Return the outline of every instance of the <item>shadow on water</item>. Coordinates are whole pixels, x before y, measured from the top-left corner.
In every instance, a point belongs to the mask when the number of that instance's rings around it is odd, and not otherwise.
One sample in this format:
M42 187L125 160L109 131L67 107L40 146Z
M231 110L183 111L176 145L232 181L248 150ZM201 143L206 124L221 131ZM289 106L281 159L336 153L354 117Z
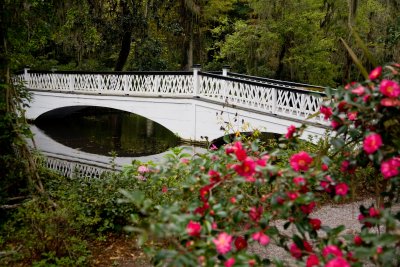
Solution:
M113 109L94 107L74 107L71 109L61 109L46 113L35 120L35 125L43 131L54 140L68 147L90 153L109 156L111 151L115 151L118 156L123 157L137 157L151 155L161 153L172 147L180 145L180 138L166 128L155 122L138 115Z

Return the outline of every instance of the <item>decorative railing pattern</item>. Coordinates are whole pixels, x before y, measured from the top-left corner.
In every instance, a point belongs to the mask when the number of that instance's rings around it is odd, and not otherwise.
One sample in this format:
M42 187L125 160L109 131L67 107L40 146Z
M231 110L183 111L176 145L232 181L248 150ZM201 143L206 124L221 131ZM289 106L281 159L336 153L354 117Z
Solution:
M165 96L193 95L193 77L188 72L176 73L159 73L155 72L139 73L95 73L61 73L30 72L25 74L28 89L41 90L52 90L68 92L101 93L128 95L160 95Z
M61 175L65 177L72 178L101 178L104 174L109 173L115 172L113 170L96 166L86 164L57 158L47 156L43 158L42 164L46 167L55 171Z
M199 68L194 68L192 72L103 72L99 73L77 72L42 72L25 70L23 76L28 88L35 90L48 90L66 92L74 92L125 95L150 96L168 96L199 97L240 107L300 120L326 124L322 115L309 117L318 112L324 96L322 92L306 90L304 88L322 89L321 87L243 75L223 71L223 75L201 72Z
M223 101L226 103L242 107L256 110L301 120L307 120L312 122L325 123L322 115L307 119L312 115L319 111L320 106L323 101L324 94L316 92L295 88L289 88L271 84L248 81L201 72L200 79L200 87L199 96L217 101Z

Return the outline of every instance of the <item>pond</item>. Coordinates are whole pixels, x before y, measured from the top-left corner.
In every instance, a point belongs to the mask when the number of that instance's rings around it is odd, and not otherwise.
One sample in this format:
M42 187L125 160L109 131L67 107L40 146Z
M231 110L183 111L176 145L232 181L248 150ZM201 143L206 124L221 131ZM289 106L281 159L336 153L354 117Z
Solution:
M119 157L138 157L157 154L161 153L180 144L180 138L163 126L157 123L135 114L113 109L94 107L74 107L60 109L44 114L35 120L35 125L50 138L59 143L73 149L99 155L110 156L111 151Z

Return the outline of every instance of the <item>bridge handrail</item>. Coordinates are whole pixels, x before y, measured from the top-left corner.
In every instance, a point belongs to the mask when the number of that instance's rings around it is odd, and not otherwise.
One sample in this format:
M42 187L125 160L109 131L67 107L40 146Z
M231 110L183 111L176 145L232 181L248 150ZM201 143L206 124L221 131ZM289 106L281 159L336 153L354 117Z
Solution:
M212 100L269 113L303 120L307 119L318 111L325 95L324 93L296 88L289 88L282 86L246 80L202 72L199 72L200 82L200 90L198 94L201 97L207 98ZM326 124L321 115L309 119L309 121Z
M324 90L324 87L320 86L313 85L301 83L286 81L273 79L269 78L253 76L249 75L236 73L232 72L228 72L229 77L230 76L237 77L241 79L256 81L258 81L264 83L269 83L279 85L287 86L291 88L311 88L319 90ZM312 90L310 91L314 91L316 90Z
M37 70L33 70L29 69L27 73L49 74L89 74L96 75L100 74L121 75L193 75L193 71L62 71L58 70L52 71ZM24 74L24 71L20 71L15 74Z

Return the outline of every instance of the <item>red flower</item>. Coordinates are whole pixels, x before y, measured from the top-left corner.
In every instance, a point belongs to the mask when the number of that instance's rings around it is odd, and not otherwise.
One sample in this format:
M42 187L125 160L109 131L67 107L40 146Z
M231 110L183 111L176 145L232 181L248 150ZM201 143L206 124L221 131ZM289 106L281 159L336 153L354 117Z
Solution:
M258 239L260 245L265 246L269 244L270 240L270 238L266 235L264 233L260 233L259 241Z
M163 193L167 193L168 191L168 187L164 186L163 185L162 190Z
M210 183L215 183L220 181L221 180L220 173L214 170L210 170L208 173L208 174L210 178Z
M261 216L263 212L263 207L261 206L257 207L258 208L254 207L251 207L249 213L249 215L252 221L257 222L261 219Z
M237 236L234 242L235 246L238 251L247 248L247 243L246 239L240 236L238 238Z
M394 81L385 79L381 81L379 88L380 92L384 95L390 97L398 97L400 94L400 87L398 83Z
M202 201L206 201L208 199L209 191L213 188L214 184L211 184L204 186L199 190L200 198Z
M289 139L292 138L294 133L295 133L296 129L297 128L293 125L290 125L287 129L287 134L286 132L285 138Z
M317 219L319 218L315 218L313 219L311 218L310 217L309 222L313 230L319 230L321 227L321 220Z
M310 168L309 167L313 161L313 159L307 152L303 151L300 152L291 156L290 160L290 164L293 170L298 171L306 171Z
M293 257L297 259L300 259L302 256L302 252L298 246L294 243L290 245L289 250L292 256Z
M225 254L229 252L231 250L232 236L224 232L222 232L216 238L212 240L216 247L217 252L220 254Z
M324 119L327 120L331 117L333 113L332 114L332 109L330 107L322 106L321 105L320 111L323 115L324 113Z
M325 266L326 267L350 267L351 265L344 259L340 257L339 258L335 258L329 261Z
M327 166L329 165L324 164L323 163L321 167L322 171L327 171L329 167Z
M331 123L331 127L335 130L339 128L342 124L342 122L339 122L335 120L332 120Z
M381 163L381 167L380 168L381 172L385 179L389 179L390 178L399 175L400 159L396 157L394 158L392 158Z
M235 142L234 145L234 152L238 160L241 161L245 160L247 157L247 153L245 149L243 147L241 142Z
M313 200L313 202L308 203L310 204L300 206L300 210L301 209L303 213L308 214L310 214L315 207L316 205L316 204Z
M345 196L347 194L348 190L348 185L345 183L340 183L335 186L335 193L336 195Z
M245 177L249 177L253 175L255 173L256 163L252 158L248 157L247 157L240 163L242 164L236 164L232 166L235 171L241 176Z
M378 150L383 143L382 144L382 139L380 135L376 133L371 133L364 139L363 144L364 151L368 154L372 154Z
M369 78L370 80L374 80L378 78L381 74L382 70L382 67L380 66L378 66L369 73Z
M201 230L202 227L201 227L200 223L190 220L186 228L186 232L191 236L196 237L200 236Z
M379 209L374 209L376 208L372 207L369 209L369 216L372 217L378 217L380 216L380 212Z
M346 101L342 100L344 101L339 102L339 105L338 103L337 107L340 112L342 112L348 109L348 105Z
M265 167L270 157L270 155L263 155L260 160L259 158L256 162L256 164L260 166Z
M362 238L358 235L356 235L355 237L354 235L353 241L356 246L361 246L363 242Z
M232 267L235 263L235 258L229 258L224 264L225 267Z
M317 266L319 265L319 261L318 257L314 254L311 254L307 259L306 263L306 267L310 267Z

